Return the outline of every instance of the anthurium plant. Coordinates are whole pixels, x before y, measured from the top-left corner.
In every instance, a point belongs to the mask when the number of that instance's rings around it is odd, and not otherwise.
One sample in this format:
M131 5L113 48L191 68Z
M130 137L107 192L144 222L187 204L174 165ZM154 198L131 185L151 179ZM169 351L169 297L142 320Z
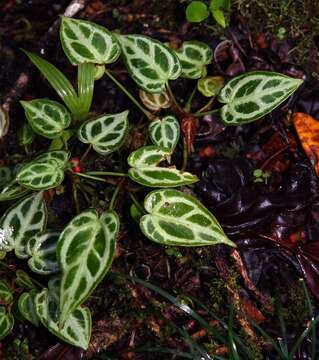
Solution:
M115 208L116 198L121 189L123 178L146 194L143 206L131 193L132 203L131 213L145 237L161 246L213 246L220 243L230 247L237 246L227 236L215 217L192 194L192 185L198 180L195 175L187 171L187 158L192 149L193 135L189 129L205 115L216 112L226 126L238 126L260 119L277 107L295 92L301 84L302 80L271 72L259 71L246 73L229 80L208 75L212 60L212 50L209 45L198 41L186 41L176 50L157 40L140 34L118 34L92 22L61 17L60 40L66 56L77 71L76 87L58 68L38 55L24 50L25 53L55 90L62 102L44 98L21 102L27 120L20 137L23 145L30 144L39 136L52 143L45 151L27 157L26 161L16 167L0 166L1 180L0 202L14 201L0 220L0 250L3 258L12 250L18 258L25 260L32 271L39 275L51 276L46 286L25 286L18 299L18 307L22 317L36 326L42 325L66 342L87 350L91 332L91 313L84 303L103 279L110 268L116 252L116 244L121 225ZM91 114L91 108L95 81L105 75L116 84L149 121L149 142L130 152L124 172L102 171L83 172L80 164L89 151L94 151L99 157L108 157L121 148L130 134L130 108L124 108L118 113ZM58 190L69 177L78 181L103 182L112 194L108 207L96 209L90 206L77 214L62 230L48 228L47 194L54 189ZM177 102L169 83L180 77L196 82L195 90L209 102L201 109L192 112L192 96L183 108ZM16 294L9 284L0 281L0 340L13 330L14 318L11 310ZM123 86L109 66L120 59L137 87L139 99ZM85 155L76 161L72 152L77 141L88 147ZM184 163L174 166L174 151L183 148Z

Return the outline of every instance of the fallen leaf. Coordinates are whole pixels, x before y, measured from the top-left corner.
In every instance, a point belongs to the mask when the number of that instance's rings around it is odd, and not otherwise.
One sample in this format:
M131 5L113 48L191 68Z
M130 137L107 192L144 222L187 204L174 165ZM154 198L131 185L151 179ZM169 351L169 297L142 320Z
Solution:
M319 175L319 121L307 114L298 112L293 114L292 120L304 150L311 162L315 169L317 175Z

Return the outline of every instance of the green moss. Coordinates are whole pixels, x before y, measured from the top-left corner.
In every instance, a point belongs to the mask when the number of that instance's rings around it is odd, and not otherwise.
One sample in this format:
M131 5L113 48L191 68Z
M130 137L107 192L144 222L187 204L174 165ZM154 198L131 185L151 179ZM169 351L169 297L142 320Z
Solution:
M301 65L309 73L318 78L319 76L319 2L311 0L289 0L285 1L271 0L237 0L235 4L237 11L241 12L247 18L249 27L255 32L265 32L270 38L275 36L280 40L284 39L286 36L293 40L295 45L291 52L294 57L296 63Z

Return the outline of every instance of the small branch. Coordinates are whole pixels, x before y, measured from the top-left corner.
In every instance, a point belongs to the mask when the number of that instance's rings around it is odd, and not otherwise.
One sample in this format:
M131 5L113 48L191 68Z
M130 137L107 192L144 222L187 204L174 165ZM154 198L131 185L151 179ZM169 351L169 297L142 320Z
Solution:
M220 108L212 110L205 112L199 112L199 111L194 114L195 117L201 117L206 115L210 115L214 113L216 113L220 111Z

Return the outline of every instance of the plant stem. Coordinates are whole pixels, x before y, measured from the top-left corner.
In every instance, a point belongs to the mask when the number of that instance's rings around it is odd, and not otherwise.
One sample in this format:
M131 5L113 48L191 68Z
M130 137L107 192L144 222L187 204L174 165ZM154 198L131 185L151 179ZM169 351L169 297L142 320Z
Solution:
M109 182L105 179L94 176L88 175L84 173L80 173L72 172L73 175L77 175L77 176L85 178L94 180L108 183Z
M139 202L134 195L130 192L129 191L129 195L132 200L134 204L138 209L139 211L140 209L140 212L145 214L145 211L141 204Z
M80 159L80 164L82 163L87 156L90 151L92 147L91 143L87 148L86 150Z
M110 211L113 210L115 201L116 199L122 184L121 183L123 182L120 182L114 191L110 202L109 209Z
M186 167L187 167L188 159L188 149L189 151L187 143L184 138L183 145L183 162L182 166L181 171L185 171Z
M126 173L116 172L112 172L96 171L89 171L91 172L87 172L84 174L91 175L97 175L114 176L123 177L127 177L127 174Z
M167 81L166 88L168 93L171 99L174 106L178 111L178 112L183 113L184 113L183 109L180 107L176 99L168 82Z
M154 116L139 103L136 99L120 82L113 76L109 70L105 69L105 73L120 89L138 108L142 111L147 118L151 121L154 119Z
M209 110L210 107L215 99L215 97L212 97L201 109L196 112L198 113L202 113L208 110Z
M188 99L184 108L185 111L188 112L191 110L191 105L194 97L197 90L197 85L196 85L193 90Z
M210 115L214 113L219 112L221 108L216 109L205 112L199 112L199 111L194 114L194 116L199 117L205 116L206 115Z

